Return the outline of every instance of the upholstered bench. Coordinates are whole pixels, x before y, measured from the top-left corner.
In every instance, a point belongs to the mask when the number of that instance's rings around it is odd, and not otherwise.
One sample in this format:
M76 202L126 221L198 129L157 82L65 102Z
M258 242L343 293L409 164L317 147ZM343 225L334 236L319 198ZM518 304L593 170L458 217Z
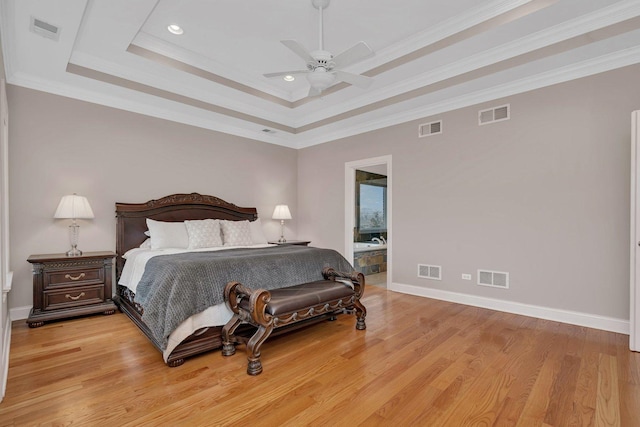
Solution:
M263 371L260 359L260 347L276 328L284 330L322 317L334 318L338 313L355 311L357 318L356 329L365 330L366 309L360 301L364 290L364 275L358 272L348 273L338 272L331 268L325 268L322 273L325 280L317 281L284 288L269 290L262 289L252 290L237 282L228 283L224 292L225 301L234 313L233 318L222 328L223 356L235 355L235 345L243 340L233 334L240 324L247 323L257 327L256 331L246 343L248 361L247 374L258 375Z

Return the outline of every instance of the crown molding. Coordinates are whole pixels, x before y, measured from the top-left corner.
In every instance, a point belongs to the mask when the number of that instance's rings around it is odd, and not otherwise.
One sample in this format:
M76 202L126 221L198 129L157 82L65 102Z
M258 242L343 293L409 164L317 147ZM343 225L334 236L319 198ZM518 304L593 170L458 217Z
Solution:
M622 44L631 45L636 31L605 42L599 39L619 35L640 20L640 2L636 0L620 0L600 9L551 27L430 70L423 67L420 76L403 80L388 87L373 90L361 94L347 90L341 95L327 94L327 106L317 106L321 111L309 113L314 108L291 109L248 94L238 94L236 89L211 83L211 91L193 89L198 75L189 77L177 70L164 69L138 55L124 62L126 52L115 53L112 60L94 56L89 49L73 52L69 64L86 67L88 75L55 70L46 76L42 70L29 74L23 72L17 50L19 29L13 18L20 4L11 1L0 1L0 34L5 59L6 79L8 83L137 113L291 148L303 148L480 103L640 62L637 47L621 49ZM493 0L487 8L477 6L436 25L409 40L409 45L393 46L379 55L401 55L432 44L470 28L474 34L496 27L496 21L486 22L492 19L511 22L514 16L525 16L532 8L541 9L559 0ZM592 48L572 53L565 58L578 59L582 61L568 66L557 66L569 61L549 56L586 44L585 40L596 41ZM483 67L490 67L492 71L502 72L511 79L506 83L489 78ZM513 69L523 64L526 58L511 59L532 53L527 59L550 59L531 64L531 68ZM454 85L465 84L472 92L457 97L458 90ZM600 56L603 47L617 46L618 51ZM446 99L433 91L443 89L453 97ZM137 63L143 65L143 74L132 73ZM393 74L381 76L381 83L386 83ZM91 79L90 70L105 77ZM545 72L536 71L535 66L542 62ZM165 41L163 49L171 50L172 43ZM577 56L582 52L591 56L589 60ZM138 35L142 39L153 41L153 36ZM275 133L261 132L265 128L277 129ZM489 82L498 82L498 86L487 87ZM427 58L415 65L429 64ZM456 44L458 38L446 42ZM389 59L373 57L375 61ZM468 34L459 35L463 41Z
M216 115L213 119L204 119L185 112L179 112L148 103L133 101L116 96L110 96L66 84L54 84L50 81L19 73L13 73L10 83L29 88L146 115L264 142L287 147L300 149L431 116L512 95L608 71L640 62L640 46L597 57L560 68L530 76L508 83L432 104L425 108L419 108L370 120L365 123L352 126L343 126L338 130L329 131L325 128L298 135L290 135L279 132L272 134L263 133L260 126L247 127L246 122L237 120L236 126L228 117ZM322 133L315 136L311 133Z
M343 125L338 131L317 130L323 134L317 136L306 135L296 147L300 149L384 128L411 121L433 116L454 110L533 90L576 79L586 77L630 65L640 63L640 46L608 54L556 69L519 79L512 82L431 104L429 106L414 109L395 114L386 115L382 118L376 118L364 123L349 127Z
M206 57L196 52L184 49L144 32L140 32L134 39L131 44L150 51L176 61L181 62L190 66L252 88L283 100L290 102L295 101L290 91L282 90L261 80L249 77L240 70L230 68L216 61Z
M497 0L487 4L483 4L464 13L448 19L431 28L404 40L402 44L391 46L379 52L373 58L360 62L352 69L361 72L387 63L425 47L464 31L517 8L533 2L548 3L554 3L558 0Z
M383 102L387 99L445 81L480 68L496 64L537 50L546 48L567 40L640 16L640 3L633 0L628 0L596 12L582 16L578 18L512 41L465 58L456 62L439 67L432 70L422 76L405 80L340 104L340 111L333 109L325 109L313 114L306 115L303 120L293 123L294 128L300 128L328 118L367 106L373 103Z
M273 144L290 148L297 148L293 136L285 132L277 132L273 135L262 132L263 126L258 125L214 113L209 113L213 118L203 118L189 112L178 112L174 109L160 106L155 97L149 102L134 101L127 98L115 95L106 95L107 91L94 91L76 86L43 79L22 73L14 73L12 84L31 89L118 109L175 122L220 132L249 139Z
M268 100L271 96L277 98L276 103L286 102L290 103L289 108L295 108L307 102L307 87L292 91L284 91L274 87L261 80L248 77L240 70L232 69L192 51L182 49L169 42L141 32L135 38L131 44L138 49L133 49L132 53L208 80L227 80L226 85L239 91ZM381 65L393 68L403 65L403 61L396 65L392 64L402 57L461 33L487 21L526 5L535 4L534 11L558 1L556 0L499 0L487 5L483 5L451 18L430 29L410 38L408 43L404 42L374 56L371 63L368 59L347 69L366 71ZM334 90L344 89L347 85L334 85ZM147 54L137 50L147 50ZM331 97L331 89L326 95ZM530 9L524 13L531 13Z
M76 99L207 129L286 147L300 149L423 118L536 89L608 71L640 62L640 46L586 60L578 63L519 79L515 81L432 104L428 106L372 119L364 123L345 127L343 122L338 130L331 130L327 127L297 135L293 135L282 132L268 134L261 131L263 126L252 124L220 115L213 114L213 118L202 118L188 112L177 112L169 108L162 108L158 103L135 101L114 95L109 95L61 83L56 83L21 73L13 73L8 83Z
M263 104L239 101L223 92L234 90L220 85L213 85L209 96L216 96L215 104L206 97L194 93L193 86L186 82L181 84L179 79L173 79L163 74L154 72L153 67L150 71L146 66L144 71L140 70L133 71L112 61L101 59L85 52L74 52L68 64L78 66L123 79L142 85L154 87L173 94L177 97L186 97L207 104L220 107L256 117L262 120L280 123L284 126L291 127L290 113L284 107L280 108L263 100Z

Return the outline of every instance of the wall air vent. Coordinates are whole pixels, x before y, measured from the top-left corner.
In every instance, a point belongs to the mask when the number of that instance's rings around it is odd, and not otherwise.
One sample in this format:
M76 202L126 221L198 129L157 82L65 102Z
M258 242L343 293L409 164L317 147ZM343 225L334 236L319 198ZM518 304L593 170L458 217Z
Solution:
M505 289L509 289L509 273L505 272L492 271L486 270L478 270L478 285L494 287Z
M438 120L440 121L436 121L419 125L419 137L424 137L443 133L442 126L442 120Z
M511 119L510 118L510 104L505 105L485 110L478 111L478 119L479 125L483 125Z
M32 16L30 23L30 30L36 34L53 40L58 41L61 30L61 28L38 19Z
M418 264L418 277L436 280L441 280L441 266Z

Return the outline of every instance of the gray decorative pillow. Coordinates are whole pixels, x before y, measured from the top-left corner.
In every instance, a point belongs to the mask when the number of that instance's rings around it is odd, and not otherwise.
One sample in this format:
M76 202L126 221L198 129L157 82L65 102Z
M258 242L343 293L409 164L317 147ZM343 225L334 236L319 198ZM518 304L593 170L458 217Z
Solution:
M227 246L249 246L253 244L253 241L249 221L232 221L222 220L221 223L224 245Z
M193 249L213 247L222 246L223 244L219 220L209 219L203 220L189 220L185 221L185 226L186 226L189 238L189 244L188 249Z

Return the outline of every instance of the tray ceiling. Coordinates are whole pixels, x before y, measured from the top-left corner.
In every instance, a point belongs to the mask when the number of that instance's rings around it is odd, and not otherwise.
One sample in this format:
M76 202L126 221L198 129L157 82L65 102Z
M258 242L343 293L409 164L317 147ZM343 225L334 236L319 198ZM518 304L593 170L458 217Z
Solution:
M374 78L367 90L338 82L316 97L308 97L309 83L303 74L292 82L262 76L273 72L305 69L304 61L279 41L293 38L310 51L318 49L319 13L308 0L1 0L0 5L0 27L7 79L9 83L280 145L301 148L491 100L640 62L640 0L499 0L479 2L475 0L333 0L323 13L324 49L337 54L363 40L376 54L344 69ZM57 41L32 30L32 18L59 29ZM176 36L167 30L168 24L179 24L185 32Z

